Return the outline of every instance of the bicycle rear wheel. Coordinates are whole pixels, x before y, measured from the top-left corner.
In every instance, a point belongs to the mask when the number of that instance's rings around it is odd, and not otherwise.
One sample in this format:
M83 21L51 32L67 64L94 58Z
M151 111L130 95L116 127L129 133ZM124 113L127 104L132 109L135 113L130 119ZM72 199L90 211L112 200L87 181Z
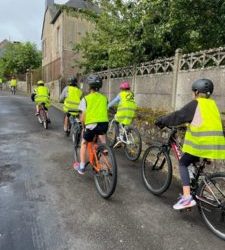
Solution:
M117 136L117 131L119 130L118 126L119 126L118 122L117 124L116 121L111 121L109 125L109 126L106 136L107 140L107 144L111 147L113 147L115 145Z
M206 184L203 180L201 183L198 190L198 194L199 198L198 203L199 210L204 221L210 230L216 235L222 239L225 240L225 173L216 173L206 177Z
M142 161L142 177L145 185L148 190L152 193L156 195L159 195L165 192L169 187L171 183L172 179L172 165L171 160L168 153L164 150L162 146L152 145L145 152Z
M45 108L41 108L39 112L41 120L42 120L43 126L45 129L48 129L48 122L46 113L44 109Z
M104 144L100 144L98 147L97 152L98 161L99 161L101 167L99 172L95 172L94 177L96 187L98 192L103 198L108 199L114 192L116 187L117 181L117 165L116 160L114 154L112 150L109 146Z
M142 147L142 142L140 134L137 128L130 126L127 130L127 140L125 144L125 154L127 158L128 159L132 161L136 161L139 157L141 153Z
M72 126L72 138L74 150L74 160L78 162L80 162L80 152L81 142L82 136L81 138L82 130L81 126L80 124L76 124Z

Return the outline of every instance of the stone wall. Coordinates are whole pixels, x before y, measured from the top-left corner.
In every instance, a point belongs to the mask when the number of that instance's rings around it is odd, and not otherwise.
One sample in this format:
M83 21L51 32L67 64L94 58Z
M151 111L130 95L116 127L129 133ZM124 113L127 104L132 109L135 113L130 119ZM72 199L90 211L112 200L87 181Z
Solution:
M215 88L213 95L221 111L225 112L225 86L224 82L225 76L225 48L219 48L215 49L182 55L181 51L177 49L175 56L173 57L141 64L134 67L128 67L99 72L97 74L102 77L104 82L102 90L108 97L111 100L119 91L119 84L123 81L129 81L135 94L135 99L140 107L144 107L161 109L170 110L178 109L191 100L192 96L191 87L193 81L200 78L209 78L214 82Z

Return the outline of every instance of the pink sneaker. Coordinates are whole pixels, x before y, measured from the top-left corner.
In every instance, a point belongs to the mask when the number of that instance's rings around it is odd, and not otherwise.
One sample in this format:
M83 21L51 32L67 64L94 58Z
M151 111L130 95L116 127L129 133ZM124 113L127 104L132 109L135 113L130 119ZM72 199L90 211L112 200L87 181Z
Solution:
M76 170L79 168L80 164L79 162L78 162L74 162L73 165L74 170L78 171Z

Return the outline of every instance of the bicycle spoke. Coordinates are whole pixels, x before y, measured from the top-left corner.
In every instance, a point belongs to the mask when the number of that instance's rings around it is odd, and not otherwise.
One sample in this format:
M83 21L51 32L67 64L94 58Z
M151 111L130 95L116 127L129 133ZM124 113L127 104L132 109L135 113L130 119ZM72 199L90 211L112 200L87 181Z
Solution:
M199 201L199 208L202 216L205 222L212 232L213 232L218 236L223 239L225 239L225 195L224 197L225 189L225 174L223 173L217 173L209 176L207 176L207 179L202 181L202 182L199 188L199 195L195 197L200 200Z
M142 145L141 137L137 129L132 127L129 127L126 132L126 129L123 138L124 136L125 149L125 153L128 159L134 161L138 159L141 153Z
M114 155L110 148L107 146L102 144L99 148L97 155L98 159L99 169L97 173L95 175L95 181L97 189L100 194L103 198L108 198L112 195L115 190L117 179L117 167ZM104 152L107 151L107 154Z
M166 191L170 184L172 179L172 168L171 161L168 154L161 150L163 149L159 146L155 146L153 145L148 148L145 153L143 157L142 164L142 177L145 185L149 191L155 194L161 194Z

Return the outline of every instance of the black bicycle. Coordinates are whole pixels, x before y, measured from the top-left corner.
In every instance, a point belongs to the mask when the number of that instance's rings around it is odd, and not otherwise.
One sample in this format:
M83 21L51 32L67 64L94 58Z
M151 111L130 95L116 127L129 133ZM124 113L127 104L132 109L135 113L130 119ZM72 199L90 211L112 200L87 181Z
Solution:
M205 223L212 232L225 241L225 173L221 172L214 173L212 174L204 172L206 166L212 163L206 159L201 159L201 160L189 168L191 191L193 197L196 201L201 215ZM142 178L147 189L152 193L156 195L160 195L168 189L172 180L172 163L170 155L171 149L178 160L181 158L181 147L177 137L177 129L172 127L166 142L162 144L158 144L150 145L145 152L142 161Z
M70 132L72 136L73 147L74 151L74 157L75 161L79 162L80 160L80 156L79 158L80 153L81 139L82 139L81 134L82 136L82 124L78 118L79 117L71 115L69 118L70 126Z

